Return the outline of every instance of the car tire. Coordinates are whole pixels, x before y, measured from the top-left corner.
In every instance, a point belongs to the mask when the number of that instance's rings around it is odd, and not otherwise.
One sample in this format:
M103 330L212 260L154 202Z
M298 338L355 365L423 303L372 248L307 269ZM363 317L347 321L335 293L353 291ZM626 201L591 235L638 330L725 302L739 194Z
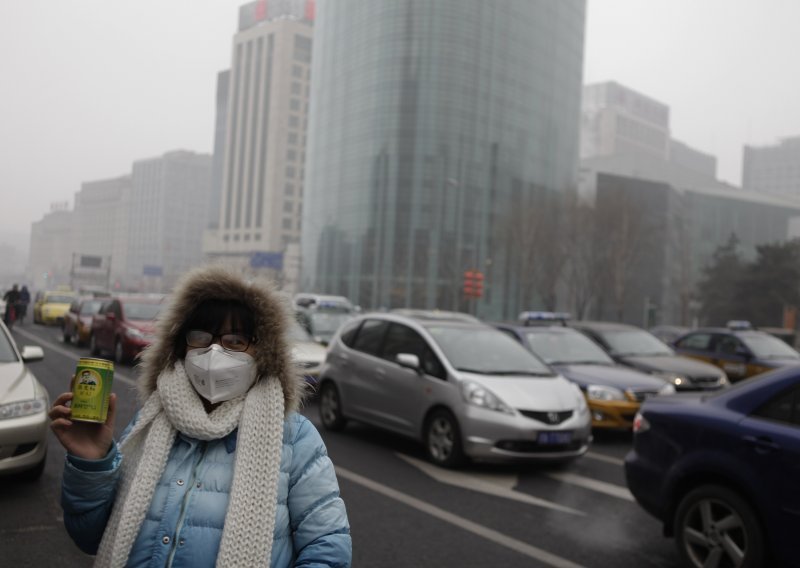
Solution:
M20 476L26 481L33 482L39 479L42 475L46 466L47 456L46 452L45 455L42 459L37 465L32 468L21 473Z
M681 500L675 513L674 524L676 543L679 555L685 566L693 567L734 565L743 568L756 568L764 566L765 558L764 533L754 510L749 503L733 491L725 487L716 485L703 485L689 492Z
M342 412L341 400L338 390L332 382L327 382L322 385L319 396L319 411L321 420L323 425L327 430L334 431L341 431L346 426L347 421Z
M114 352L114 361L118 364L124 364L126 361L124 356L124 352L123 347L121 342L118 338L115 343Z
M465 458L459 425L455 417L450 411L443 409L438 409L431 414L426 421L424 431L424 440L425 450L429 460L440 467L451 468L457 468L465 463Z
M90 351L91 355L96 357L100 356L101 352L97 345L96 339L93 333L92 335L91 333L89 342L90 346Z

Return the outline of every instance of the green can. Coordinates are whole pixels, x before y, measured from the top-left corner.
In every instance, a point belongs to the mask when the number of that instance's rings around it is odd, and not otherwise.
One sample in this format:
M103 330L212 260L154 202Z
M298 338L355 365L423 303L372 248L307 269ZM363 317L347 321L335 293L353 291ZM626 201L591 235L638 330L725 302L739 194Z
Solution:
M106 421L110 396L112 389L114 366L113 362L108 360L92 358L81 358L78 362L72 389L73 397L71 404L71 420L102 423Z

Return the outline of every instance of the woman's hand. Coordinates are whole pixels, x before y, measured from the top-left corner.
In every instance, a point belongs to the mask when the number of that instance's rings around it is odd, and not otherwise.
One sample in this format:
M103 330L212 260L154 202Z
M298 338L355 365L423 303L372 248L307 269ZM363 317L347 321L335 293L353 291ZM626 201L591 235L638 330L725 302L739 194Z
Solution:
M72 410L65 404L73 398L71 391L60 395L55 401L49 412L51 422L50 426L61 444L71 454L82 459L101 459L105 457L112 446L115 415L116 409L116 394L110 394L108 412L105 424L70 420Z

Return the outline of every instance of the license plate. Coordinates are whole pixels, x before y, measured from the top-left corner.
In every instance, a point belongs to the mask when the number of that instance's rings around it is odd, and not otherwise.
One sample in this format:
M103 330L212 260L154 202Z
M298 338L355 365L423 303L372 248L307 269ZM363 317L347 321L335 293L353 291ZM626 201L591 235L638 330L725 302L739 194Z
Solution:
M572 440L572 432L539 432L537 440L539 444L546 445L560 445L569 444Z

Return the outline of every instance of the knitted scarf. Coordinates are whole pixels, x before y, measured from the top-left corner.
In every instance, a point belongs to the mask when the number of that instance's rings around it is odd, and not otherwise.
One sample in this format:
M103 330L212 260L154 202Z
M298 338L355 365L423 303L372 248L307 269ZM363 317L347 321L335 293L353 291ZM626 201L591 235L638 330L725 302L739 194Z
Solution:
M186 375L182 361L178 361L172 369L164 370L157 379L157 388L146 401L139 414L137 421L120 447L124 457L116 498L96 559L95 566L120 568L126 565L129 554L151 502L156 485L164 471L177 431L200 440L210 441L222 438L238 427L234 474L216 566L241 568L267 565L270 561L276 509L278 479L282 449L284 410L284 395L278 378L261 379L243 396L224 402L210 413L206 412L202 402Z

